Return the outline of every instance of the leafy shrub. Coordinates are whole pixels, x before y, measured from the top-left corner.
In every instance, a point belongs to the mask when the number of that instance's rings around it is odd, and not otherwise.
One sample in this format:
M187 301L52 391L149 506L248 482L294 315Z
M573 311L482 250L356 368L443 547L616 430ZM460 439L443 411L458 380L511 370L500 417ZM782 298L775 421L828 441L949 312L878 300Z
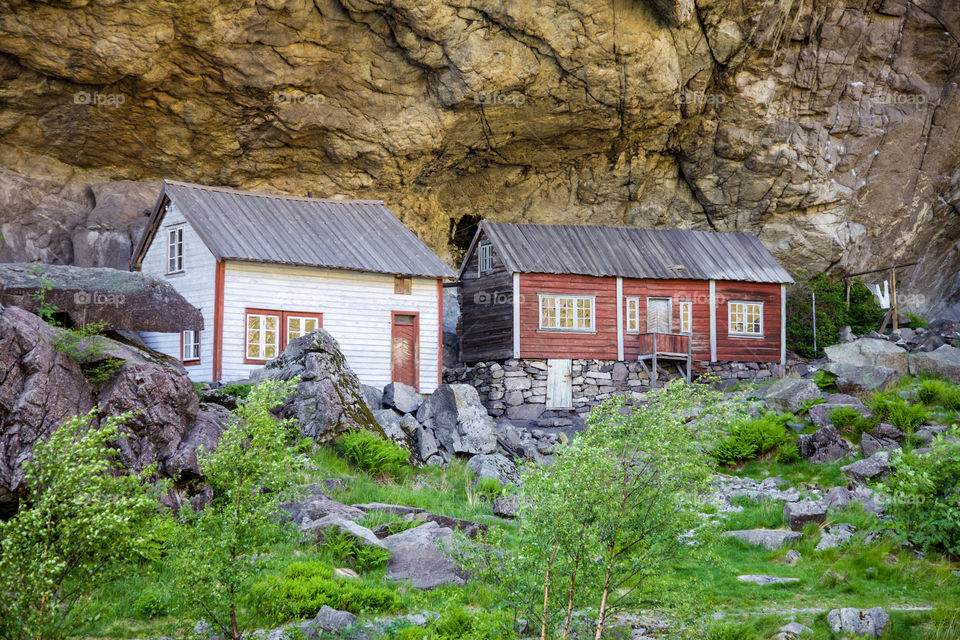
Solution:
M382 568L391 555L388 550L363 544L355 537L345 532L338 531L334 533L328 533L326 538L325 545L339 561L350 563L359 570L364 571L369 569Z
M392 637L398 640L509 640L516 637L512 620L499 611L478 610L472 611L459 606L449 606L438 619L426 627L408 627L401 630Z
M960 411L960 386L951 385L941 394L940 402L945 409L953 411Z
M291 563L281 574L269 576L252 586L247 598L248 604L279 623L315 616L318 610L324 605L358 614L366 611L383 612L396 610L402 604L398 595L386 588L369 586L360 581L347 579L335 579L333 568L313 560Z
M910 321L908 325L909 328L914 329L924 328L928 325L928 321L920 316L911 312L907 312L906 316L907 315Z
M827 401L822 397L819 397L808 400L801 404L796 413L797 416L803 416L809 413L810 409L814 406L825 403Z
M898 398L889 402L887 410L888 418L891 423L902 431L909 432L925 422L929 416L929 413L922 404L908 405L903 399Z
M848 430L860 416L860 413L851 407L842 406L834 409L829 413L829 418L831 422L840 432L844 432Z
M953 554L960 554L960 444L938 437L933 444L931 453L918 454L901 450L894 453L891 463L891 473L886 482L887 490L891 498L887 503L886 510L892 517L895 530L913 543L923 548L942 548Z
M705 640L757 640L759 637L755 630L747 623L738 623L723 621L717 621L710 625L705 636Z
M133 604L134 611L141 616L151 618L167 615L171 609L170 605L164 593L155 587L148 587L141 591Z
M239 398L246 398L249 396L254 385L247 383L235 383L224 385L221 390L224 394Z
M832 387L836 384L837 375L822 370L816 372L812 379L820 389L827 389Z
M487 476L479 479L474 490L475 495L481 497L487 501L491 501L503 495L504 489L497 478Z
M890 403L891 403L893 396L883 392L875 392L866 403L871 409L875 417L882 421L889 418Z
M711 455L718 463L729 465L758 457L789 441L789 436L784 425L784 420L771 413L767 413L762 417L745 421L731 428L728 435L716 445Z
M403 448L368 431L353 431L344 435L339 442L339 449L341 453L350 463L374 476L385 474L395 476L402 475L404 465L409 461L409 453Z
M832 281L823 273L804 281L798 277L796 283L789 289L787 299L787 347L803 357L812 358L822 355L822 348L839 342L839 329L848 324L856 334L861 334L877 328L885 312L870 291L860 280L854 280L851 286L849 309L846 302L846 285L841 281ZM810 295L814 292L816 296L817 351L813 350L813 313Z
M776 456L776 462L783 464L790 464L799 461L801 457L797 443L790 443L779 446Z
M934 404L949 390L950 385L940 380L923 380L917 388L917 396L920 401L928 406Z

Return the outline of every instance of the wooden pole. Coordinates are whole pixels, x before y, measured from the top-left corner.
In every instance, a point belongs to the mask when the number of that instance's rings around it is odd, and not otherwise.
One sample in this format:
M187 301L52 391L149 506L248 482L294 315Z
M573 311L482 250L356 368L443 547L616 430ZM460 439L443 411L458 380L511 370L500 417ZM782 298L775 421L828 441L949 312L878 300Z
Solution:
M848 311L850 307L851 282L850 279L846 279L846 307Z
M814 351L815 357L818 350L817 347L817 335L816 312L816 301L815 290L811 290L812 300L812 305L813 327L813 341Z
M657 352L657 334L655 331L653 334L653 346L652 369L652 377L651 388L656 388L657 384L657 369L658 365Z
M687 360L686 377L686 381L689 385L692 379L692 332L687 335Z
M892 323L893 331L897 332L899 328L898 321L898 307L896 287L896 266L890 269L891 277L891 287L892 309Z

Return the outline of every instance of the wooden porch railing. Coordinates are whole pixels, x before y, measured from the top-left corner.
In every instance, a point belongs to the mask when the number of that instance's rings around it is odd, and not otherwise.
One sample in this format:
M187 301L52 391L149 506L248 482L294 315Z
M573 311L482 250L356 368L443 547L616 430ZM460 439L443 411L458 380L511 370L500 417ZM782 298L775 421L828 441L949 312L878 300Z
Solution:
M646 370L645 360L651 360L651 369L646 371L651 380L651 387L656 387L657 383L658 359L662 358L672 360L686 360L686 370L681 369L682 374L687 382L690 382L692 365L692 342L690 334L681 334L650 332L637 335L640 354L638 360Z

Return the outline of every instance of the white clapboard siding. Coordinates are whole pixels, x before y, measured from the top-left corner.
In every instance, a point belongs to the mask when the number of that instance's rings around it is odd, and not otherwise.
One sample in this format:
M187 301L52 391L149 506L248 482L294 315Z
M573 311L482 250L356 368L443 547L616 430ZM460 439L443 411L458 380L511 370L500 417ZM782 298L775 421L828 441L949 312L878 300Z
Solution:
M159 226L158 231L142 262L142 272L157 275L168 280L183 297L202 312L205 327L201 334L201 363L186 368L193 381L212 381L215 276L216 274L216 259L189 224L185 224L184 217L171 202ZM170 226L184 224L184 272L179 274L167 275L167 233ZM144 342L152 348L180 360L180 333L140 332Z
M439 319L437 280L414 277L410 296L394 294L394 277L390 275L257 263L227 261L225 271L223 333L223 363L222 378L226 381L246 378L258 365L244 364L245 308L323 313L322 325L339 343L349 365L364 384L382 388L391 381L391 311L419 313L420 393L429 393L436 389L438 379Z

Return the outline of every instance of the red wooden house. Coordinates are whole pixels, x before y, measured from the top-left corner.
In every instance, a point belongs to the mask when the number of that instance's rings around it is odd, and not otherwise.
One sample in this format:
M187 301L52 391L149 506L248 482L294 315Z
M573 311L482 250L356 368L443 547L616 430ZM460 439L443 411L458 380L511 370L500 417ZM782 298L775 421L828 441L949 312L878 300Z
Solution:
M754 235L743 234L596 226L493 223L484 220L473 239L458 275L462 288L461 360L466 363L510 359L588 359L618 361L647 361L645 368L658 358L676 360L688 376L692 368L722 361L785 363L785 291L792 278Z

